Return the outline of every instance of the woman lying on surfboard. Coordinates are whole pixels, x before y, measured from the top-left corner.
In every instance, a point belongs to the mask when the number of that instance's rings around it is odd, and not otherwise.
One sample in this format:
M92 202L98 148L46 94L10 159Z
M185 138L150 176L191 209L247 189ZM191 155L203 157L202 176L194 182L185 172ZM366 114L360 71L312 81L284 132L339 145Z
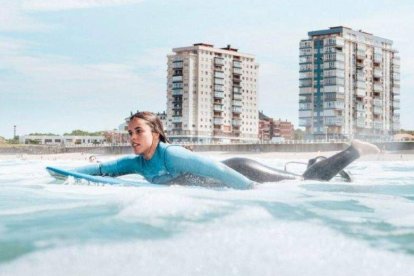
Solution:
M255 183L274 182L289 179L308 179L328 181L343 170L347 166L362 155L378 153L379 149L374 145L354 140L348 148L324 160L317 162L313 159L310 160L308 168L300 177L272 168L250 159L244 158L232 158L219 162L195 153L181 146L170 144L164 132L160 119L154 114L150 112L138 112L130 117L128 128L131 145L135 155L124 157L118 160L95 164L75 169L76 172L92 175L107 176L119 176L129 174L140 174L148 181L155 184L193 184L206 185L215 184L240 189L249 189L254 187Z

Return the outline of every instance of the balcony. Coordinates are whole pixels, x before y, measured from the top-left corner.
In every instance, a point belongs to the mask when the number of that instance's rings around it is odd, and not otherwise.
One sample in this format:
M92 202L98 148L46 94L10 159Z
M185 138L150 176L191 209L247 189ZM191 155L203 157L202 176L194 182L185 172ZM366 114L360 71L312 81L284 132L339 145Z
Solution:
M241 61L234 60L233 63L233 68L242 68L242 64Z
M215 57L215 58L214 62L215 66L223 66L224 64L224 58L219 57Z
M375 68L373 74L375 78L381 78L383 75L383 73L381 69Z
M343 62L335 61L326 61L325 63L324 61L323 68L326 69L337 69L344 70L344 64Z
M355 82L355 85L357 89L364 89L366 88L366 84L365 81L359 81Z
M393 61L392 59L392 64L394 65L398 65L399 67L400 63L400 58L398 57L394 57Z
M364 112L365 109L363 104L357 104L355 108L356 110L356 111L360 112Z
M242 93L242 90L240 86L233 86L233 93L237 93L240 94Z
M393 80L399 81L400 79L400 74L398 73L393 73L392 76Z
M381 115L383 112L383 111L382 107L380 107L374 106L373 110L373 114L377 115Z
M344 102L342 101L325 101L323 104L324 109L344 109Z
M393 106L394 110L399 109L400 109L400 101L396 99L394 99L393 104Z
M233 75L233 82L234 84L238 84L239 85L241 81L241 79L239 75Z
M373 88L374 92L382 92L383 90L383 89L382 85L378 84L374 84Z
M365 89L363 89L357 88L356 91L356 96L360 97L364 97L366 96L366 92Z
M214 104L213 109L214 111L221 112L223 111L223 106L220 104Z
M306 110L308 111L299 111L299 117L302 118L307 118L312 117L312 111L310 110Z
M233 100L232 104L234 105L232 106L242 106L242 101L238 100Z
M181 82L176 82L178 83L173 83L172 85L172 89L182 89L183 87L183 83Z
M224 86L223 85L215 84L214 87L215 92L223 92L224 90Z
M393 123L399 123L400 121L400 115L398 114L394 114L393 118L392 119Z
M235 113L241 113L242 112L242 108L237 106L233 106L232 110L234 114Z
M356 53L357 60L358 59L365 59L366 54L365 50L362 50L358 49Z
M214 84L217 85L224 85L224 79L222 78L214 78Z
M374 98L373 103L374 106L381 107L383 106L382 100L378 98Z
M344 60L344 54L341 52L337 52L335 53L328 53L324 54L323 58L324 62L332 62L339 61L343 62Z
M233 68L233 74L240 75L242 74L242 69L240 68L235 68L237 67Z
M181 123L182 121L182 117L172 117L172 122L175 123Z
M342 126L343 124L343 119L338 117L329 117L325 119L325 125L330 126Z
M216 78L223 79L224 77L224 72L222 71L215 71L214 74L215 79Z
M380 54L374 54L374 63L378 64L382 62L382 55Z
M232 121L232 125L237 127L241 126L242 123L240 119L233 119Z
M224 97L224 92L223 92L218 91L214 92L214 98L223 99Z
M172 64L172 68L175 69L183 68L183 61L174 61Z
M216 125L222 125L223 124L223 120L224 119L215 117L214 119L213 117L213 124Z
M393 94L396 95L400 95L400 88L394 87L392 89Z
M172 90L172 95L174 96L178 96L183 95L183 89L174 89L176 90Z
M233 99L236 100L240 100L241 102L242 99L242 95L240 94L233 94Z
M376 129L383 129L383 123L380 121L374 121L373 124L373 128Z
M299 126L306 127L310 127L312 124L312 122L310 118L309 119L307 118L303 118L299 119Z
M172 79L173 82L182 82L183 80L183 76L181 75L177 76L173 76Z
M356 126L359 128L364 128L365 126L365 120L361 119L357 119L356 122Z

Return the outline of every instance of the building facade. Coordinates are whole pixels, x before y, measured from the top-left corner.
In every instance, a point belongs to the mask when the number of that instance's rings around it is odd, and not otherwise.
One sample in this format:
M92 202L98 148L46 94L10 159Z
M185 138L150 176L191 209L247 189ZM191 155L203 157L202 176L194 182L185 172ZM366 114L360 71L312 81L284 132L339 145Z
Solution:
M294 127L292 123L286 120L284 122L280 119L276 120L265 115L261 112L259 112L259 128L258 137L261 142L270 141L279 141L290 140L294 139Z
M200 43L189 47L173 48L173 54L168 55L168 75L166 128L170 139L177 142L254 142L258 141L257 81L258 66L253 55L240 53L237 49L231 48L229 44L226 48L216 48L212 45Z
M300 41L299 52L300 67L299 92L299 125L306 128L306 138L377 138L391 135L400 129L400 117L399 113L400 105L400 59L397 52L392 46L393 42L389 39L381 38L365 32L355 30L340 26L308 33L308 38Z
M66 136L38 135L23 135L19 137L19 144L30 144L53 145L62 145L66 146L81 145L94 145L103 144L107 142L106 138L103 136L74 136L70 135Z

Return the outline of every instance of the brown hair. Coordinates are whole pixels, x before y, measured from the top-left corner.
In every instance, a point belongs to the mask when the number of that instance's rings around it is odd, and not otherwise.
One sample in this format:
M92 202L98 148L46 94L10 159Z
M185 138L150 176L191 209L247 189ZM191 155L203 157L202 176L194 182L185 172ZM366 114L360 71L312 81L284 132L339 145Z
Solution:
M135 118L137 118L145 120L147 124L151 129L152 132L157 133L159 134L160 140L161 141L165 143L170 143L164 131L162 123L160 119L155 114L151 112L144 111L142 112L138 112L130 116L129 121L131 121Z

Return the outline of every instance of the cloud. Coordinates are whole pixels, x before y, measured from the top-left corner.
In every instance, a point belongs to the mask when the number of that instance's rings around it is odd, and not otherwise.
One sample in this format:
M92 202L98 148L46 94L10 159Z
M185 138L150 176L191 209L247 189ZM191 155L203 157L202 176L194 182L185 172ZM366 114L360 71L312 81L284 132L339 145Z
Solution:
M12 32L29 31L41 31L49 28L48 26L41 23L33 19L22 11L19 1L2 1L0 11L0 19L1 23L0 26L0 31Z
M94 129L112 129L120 124L130 111L143 110L164 111L166 102L166 81L159 81L164 77L166 60L165 54L159 55L157 50L151 50L131 59L128 57L115 63L102 62L96 63L80 63L70 58L56 55L34 54L30 52L32 44L19 40L0 38L0 69L2 73L0 77L0 101L3 105L0 109L0 124L3 128L12 121L20 127L20 131L29 132L39 130L59 132L66 131L77 128ZM23 117L24 112L31 112L31 124L27 126L27 122ZM48 117L50 122L45 124Z
M143 0L23 0L22 5L23 9L31 11L58 11L76 9L83 9L99 7L112 6L120 5L133 4L143 2Z

